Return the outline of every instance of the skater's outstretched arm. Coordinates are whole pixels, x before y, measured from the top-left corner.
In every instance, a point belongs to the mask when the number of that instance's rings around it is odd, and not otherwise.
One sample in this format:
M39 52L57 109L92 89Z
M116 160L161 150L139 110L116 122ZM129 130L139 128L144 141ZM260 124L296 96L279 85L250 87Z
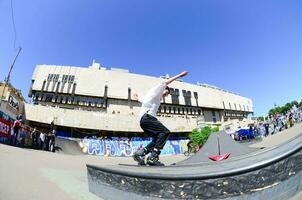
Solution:
M172 77L165 81L166 85L168 85L174 81L178 79L187 75L188 73L188 71L185 71L181 73L173 77Z
M138 101L142 102L147 99L147 100L151 100L159 95L162 95L163 91L166 87L168 85L174 81L178 79L187 75L189 73L186 71L183 72L177 75L166 80L165 80L155 87L150 90L149 91L146 96L142 99L140 99L137 93L134 93L132 97L133 97L134 100L138 100Z

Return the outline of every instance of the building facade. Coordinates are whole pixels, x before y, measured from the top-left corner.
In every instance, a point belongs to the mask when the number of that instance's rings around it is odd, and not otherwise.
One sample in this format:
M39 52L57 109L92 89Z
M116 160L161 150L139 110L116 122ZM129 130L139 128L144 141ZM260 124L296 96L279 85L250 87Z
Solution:
M107 69L103 67L98 63L93 62L93 64L87 68L81 67L46 65L37 65L33 74L31 86L29 93L33 103L25 105L25 111L27 120L34 126L45 125L45 126L54 120L56 125L66 132L70 132L75 136L90 134L115 134L119 133L136 135L142 133L138 120L138 116L140 108L140 103L132 98L135 92L140 96L145 95L147 91L164 79L164 77L154 77L131 73L127 70L115 68ZM243 119L253 112L253 105L251 99L205 84L192 84L180 81L173 82L169 87L171 88L171 94L164 98L158 112L158 118L174 133L188 133L196 127L201 118L207 124L220 124L229 119Z
M25 101L22 95L21 91L13 87L10 83L0 82L0 99L1 97L0 106L0 110L11 118L15 118L20 114L24 114L24 103Z

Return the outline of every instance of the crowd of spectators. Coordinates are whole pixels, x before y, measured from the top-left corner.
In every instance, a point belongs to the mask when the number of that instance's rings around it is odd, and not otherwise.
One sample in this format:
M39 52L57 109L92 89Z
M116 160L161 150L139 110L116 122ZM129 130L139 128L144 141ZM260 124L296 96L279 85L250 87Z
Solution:
M45 134L44 132L37 130L36 126L31 132L31 140L32 148L35 149L43 150L48 151L55 152L55 136L56 132L55 127L53 122L51 122L49 129Z
M296 108L298 107L294 107L286 113L282 114L278 113L262 122L257 123L252 127L256 136L266 137L267 136L271 134L272 135L294 126L294 124L300 123L302 120L302 107Z
M30 130L26 136L23 135L21 131L25 126L24 124L23 126L23 119L22 115L19 115L14 122L12 128L12 134L10 140L10 144L13 146L24 147L26 142L25 141L26 139L30 141L30 145L27 145L27 147L30 147L34 149L41 150L50 151L54 152L55 150L55 137L56 131L55 126L53 120L49 125L48 129L42 131L37 129L35 126L35 128L31 128L26 126L27 129Z

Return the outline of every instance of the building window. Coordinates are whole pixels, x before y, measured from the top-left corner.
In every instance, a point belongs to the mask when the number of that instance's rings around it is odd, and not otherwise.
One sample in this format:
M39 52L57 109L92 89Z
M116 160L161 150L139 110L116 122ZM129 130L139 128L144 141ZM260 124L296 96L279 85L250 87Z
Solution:
M75 76L73 75L69 75L68 77L68 81L69 83L73 83L75 78Z
M198 99L198 93L196 92L194 92L194 98L197 99Z
M182 90L184 99L185 101L185 105L190 106L192 105L191 100L191 92L190 91Z
M48 74L47 82L48 81L52 81L53 75L54 74Z
M57 94L59 91L60 83L60 82L57 83L56 92Z
M68 75L63 75L62 82L65 83L66 83L68 79Z
M177 89L170 88L170 94L172 99L170 100L172 100L172 104L179 104L179 90Z
M217 121L216 114L214 110L212 110L212 119L215 124Z
M45 101L47 102L51 102L53 97L51 94L46 94L45 97Z
M75 82L73 85L72 93L74 96L76 88L77 84Z
M44 91L46 82L45 79L43 82L41 91Z
M59 74L56 74L54 80L56 83L59 79Z

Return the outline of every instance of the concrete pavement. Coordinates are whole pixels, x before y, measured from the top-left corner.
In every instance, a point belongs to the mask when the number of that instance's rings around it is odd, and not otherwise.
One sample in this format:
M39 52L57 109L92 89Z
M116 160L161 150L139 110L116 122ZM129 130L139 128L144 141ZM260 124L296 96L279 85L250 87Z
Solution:
M130 157L111 157L80 155L67 155L14 147L0 144L0 200L52 200L56 199L63 200L97 200L101 199L88 191L86 164L99 165L103 165L123 163L128 164L136 164ZM289 140L302 133L302 124L298 124L292 128L268 137L259 142L252 144L251 147L269 147L281 144ZM180 154L179 156L162 156L161 160L166 164L170 164L188 158ZM302 199L302 193L300 193L291 199L296 200Z
M49 152L18 148L1 144L0 145L0 200L52 200L56 199L61 200L99 200L100 198L89 192L88 189L86 163L90 164L99 165L117 164L119 163L136 164L130 157L114 157L88 156L76 156L52 153ZM162 161L167 164L170 164L184 159L185 157L181 155L179 156L163 156Z

